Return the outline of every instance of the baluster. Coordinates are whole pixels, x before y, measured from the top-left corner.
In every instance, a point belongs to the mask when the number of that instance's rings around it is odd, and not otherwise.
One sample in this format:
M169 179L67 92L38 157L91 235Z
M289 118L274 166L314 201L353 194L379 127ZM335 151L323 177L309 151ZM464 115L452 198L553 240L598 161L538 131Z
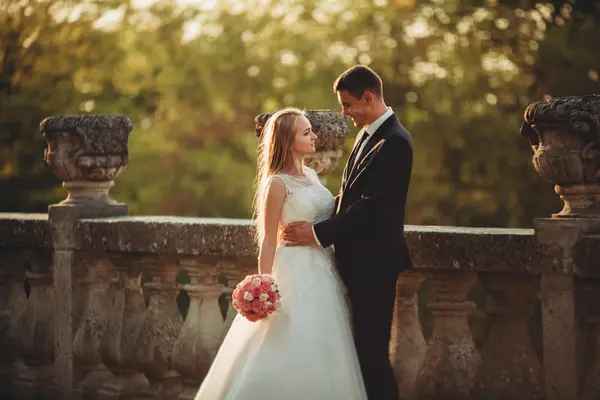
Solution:
M11 372L10 376L11 382L10 386L14 386L14 383L21 370L25 367L20 354L23 316L28 306L29 301L25 288L25 271L23 263L23 256L20 254L6 260L10 265L9 269L12 270L13 275L9 283L9 291L8 295L9 301L9 327L6 338L7 358L11 359ZM14 389L9 386L9 390Z
M82 310L80 322L74 336L73 345L73 357L77 374L76 392L84 396L97 393L103 383L112 376L102 361L100 350L100 343L106 329L108 314L108 304L107 299L110 295L108 280L111 267L106 257L98 257L91 255L84 255L77 261L81 270L86 272L87 276L77 281L77 296L82 302Z
M145 303L140 284L140 277L141 269L146 260L134 255L117 254L109 256L116 270L112 280L113 289L109 307L110 317L101 345L102 360L114 376L111 380L105 383L98 394L101 399L112 399L129 398L140 393L148 387L148 380L138 369L136 357L136 350L139 343L140 331L147 312Z
M232 297L233 291L238 283L247 275L246 271L239 265L233 262L228 262L223 265L223 270L226 275L228 283L228 287L223 289L223 292L227 300L227 308L225 320L223 327L223 338L227 333L238 314L237 310L232 306Z
M194 399L196 393L209 368L222 340L223 324L223 319L218 300L221 294L222 288L218 282L219 272L217 266L213 263L208 263L199 259L184 259L181 267L188 272L191 282L183 287L190 296L190 304L186 319L178 339L175 344L174 355L174 363L177 370L182 375L185 389L178 399Z
M8 398L12 391L12 383L18 357L18 330L16 325L26 306L27 302L24 290L24 272L18 260L20 257L13 251L5 250L0 253L0 398ZM20 284L20 294L13 289Z
M28 253L26 258L31 268L25 274L31 286L29 300L20 322L20 350L24 365L19 371L16 381L17 389L19 393L19 399L43 396L51 391L53 372L54 348L54 315L55 295L53 286L52 257L49 251L41 250L34 253Z
M391 362L394 367L399 391L403 399L414 399L415 381L424 357L427 346L424 339L418 311L418 298L417 293L423 277L417 273L400 274L397 283L395 306L390 345Z
M536 296L536 286L534 277L520 274L502 273L481 273L481 279L488 296L486 310L489 322L489 334L482 352L482 361L475 379L473 394L475 399L505 399L509 398L526 399L543 399L544 395L541 368L541 364L534 351L529 334L528 325Z
M425 274L427 281L431 286L434 299L428 306L432 311L434 322L433 332L428 344L427 350L416 380L416 397L421 400L428 399L463 400L469 396L480 359L479 355L475 347L468 324L468 317L475 307L473 303L465 300L469 290L476 281L476 274L465 272L438 271Z
M183 323L176 301L176 297L179 290L176 278L179 268L177 261L164 258L148 265L152 276L152 281L144 283L144 289L149 292L150 300L145 318L140 329L140 337L137 346L136 357L139 369L143 372L149 381L149 387L144 392L144 396L154 398L174 398L181 392L181 378L174 368L172 361L172 356L175 342L179 336Z

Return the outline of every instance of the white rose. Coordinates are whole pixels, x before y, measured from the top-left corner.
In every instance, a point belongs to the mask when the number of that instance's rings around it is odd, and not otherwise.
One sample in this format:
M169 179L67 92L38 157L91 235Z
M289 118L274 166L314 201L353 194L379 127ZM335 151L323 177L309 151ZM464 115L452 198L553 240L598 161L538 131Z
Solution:
M245 300L249 301L253 301L254 299L254 298L250 292L248 291L246 291L243 296Z
M245 277L244 282L251 282L252 280L251 276L249 275Z
M272 291L277 292L278 290L278 286L275 284L271 284L270 286Z
M261 295L260 293L259 299L261 302L265 302L267 301L269 297L266 293L262 293Z
M261 285L262 283L261 279L257 278L254 278L252 281L252 285L256 287Z

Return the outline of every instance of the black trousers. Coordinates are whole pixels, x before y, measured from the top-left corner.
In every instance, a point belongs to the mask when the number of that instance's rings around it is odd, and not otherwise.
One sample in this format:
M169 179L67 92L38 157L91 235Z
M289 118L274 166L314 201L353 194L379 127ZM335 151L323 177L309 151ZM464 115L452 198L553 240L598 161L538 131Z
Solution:
M363 377L369 400L399 400L397 384L390 361L389 352L389 347L396 289L397 271L376 268L383 273L364 271L362 282L348 282L348 293L352 306L354 338Z

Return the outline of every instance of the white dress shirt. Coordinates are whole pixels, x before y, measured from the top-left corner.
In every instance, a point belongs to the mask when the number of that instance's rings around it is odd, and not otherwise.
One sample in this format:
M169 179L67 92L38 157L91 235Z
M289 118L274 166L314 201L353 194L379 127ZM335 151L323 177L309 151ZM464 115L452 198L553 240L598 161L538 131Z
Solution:
M357 145L364 132L370 137L363 141L360 148L359 148L355 158L355 164L359 160L362 152L367 143L371 137L377 130L393 113L392 107L388 107L386 111L376 120L371 124L367 126L363 127L357 136L354 145L355 146ZM313 235L317 244L322 247L320 242L315 232L313 224L312 231Z

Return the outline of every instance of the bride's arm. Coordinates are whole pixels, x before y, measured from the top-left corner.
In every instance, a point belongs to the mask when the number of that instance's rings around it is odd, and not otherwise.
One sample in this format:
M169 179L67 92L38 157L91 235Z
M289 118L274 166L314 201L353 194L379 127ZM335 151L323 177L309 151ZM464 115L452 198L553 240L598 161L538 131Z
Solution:
M259 262L258 269L260 274L271 274L277 245L277 240L278 228L282 213L283 206L286 195L286 190L284 182L278 178L272 178L268 187L265 200L263 216L264 236L260 244L259 255Z

